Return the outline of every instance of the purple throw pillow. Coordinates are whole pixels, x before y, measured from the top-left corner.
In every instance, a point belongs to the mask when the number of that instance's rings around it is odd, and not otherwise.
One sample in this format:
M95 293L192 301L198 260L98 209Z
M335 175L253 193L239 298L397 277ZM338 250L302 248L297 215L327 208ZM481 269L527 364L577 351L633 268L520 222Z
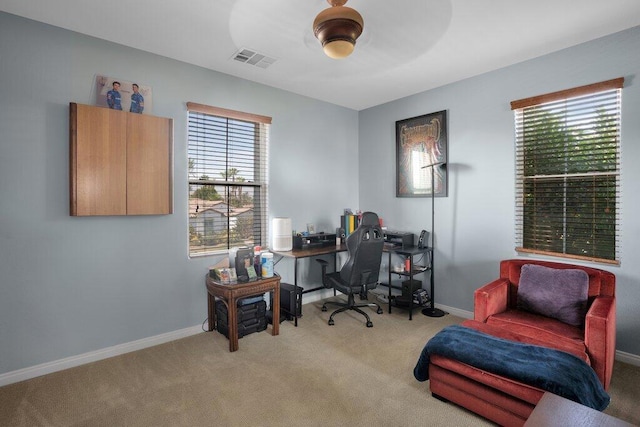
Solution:
M582 326L586 315L588 294L589 278L585 271L577 269L557 269L531 264L524 264L521 269L520 281L518 286L517 303L518 308L553 318L574 326Z

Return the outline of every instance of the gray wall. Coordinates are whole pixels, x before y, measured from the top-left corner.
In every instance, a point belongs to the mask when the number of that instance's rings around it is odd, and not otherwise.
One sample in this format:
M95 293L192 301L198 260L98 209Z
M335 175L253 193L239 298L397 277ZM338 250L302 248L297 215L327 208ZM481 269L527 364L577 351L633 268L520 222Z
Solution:
M622 132L622 183L621 266L590 264L611 271L617 275L617 350L640 356L640 342L637 338L640 327L640 232L640 198L640 169L634 164L640 157L640 87L637 80L640 64L640 26L630 30L562 51L422 93L360 112L360 205L376 206L388 226L416 232L431 225L431 199L395 198L395 121L443 110L448 110L449 128L449 197L435 199L436 269L436 302L467 311L473 311L473 290L498 276L498 260L515 257L514 222L514 121L510 101L624 76Z
M269 216L290 216L297 230L313 222L319 230L333 230L344 207L358 205L358 169L357 164L358 112L347 109L42 24L0 12L0 374L198 325L206 318L205 272L220 258L209 257L188 259L186 102L190 101L274 117L271 138ZM68 102L93 104L92 89L96 73L152 86L154 115L174 118L174 214L165 216L76 218L69 216ZM285 277L293 271L284 260L278 267Z

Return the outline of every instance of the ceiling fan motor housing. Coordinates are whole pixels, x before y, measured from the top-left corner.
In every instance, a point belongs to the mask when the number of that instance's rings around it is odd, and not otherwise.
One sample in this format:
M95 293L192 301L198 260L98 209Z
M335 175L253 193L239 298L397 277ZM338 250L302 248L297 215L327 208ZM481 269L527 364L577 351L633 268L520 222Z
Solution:
M362 33L364 24L362 16L355 9L339 5L324 10L318 14L313 23L313 29L315 37L319 40L328 56L335 58L341 58L349 55L353 50L357 39Z

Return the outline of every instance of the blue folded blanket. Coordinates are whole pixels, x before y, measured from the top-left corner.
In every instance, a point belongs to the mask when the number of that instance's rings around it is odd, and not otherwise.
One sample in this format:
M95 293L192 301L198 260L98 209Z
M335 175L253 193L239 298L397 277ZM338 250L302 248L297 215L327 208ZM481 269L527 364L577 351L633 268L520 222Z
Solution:
M539 388L600 411L604 410L610 402L610 397L604 389L593 369L580 359L568 353L554 349L511 341L499 338L459 325L447 326L435 335L424 347L414 369L414 376L419 381L426 381L429 377L428 368L430 355L437 354L522 383Z

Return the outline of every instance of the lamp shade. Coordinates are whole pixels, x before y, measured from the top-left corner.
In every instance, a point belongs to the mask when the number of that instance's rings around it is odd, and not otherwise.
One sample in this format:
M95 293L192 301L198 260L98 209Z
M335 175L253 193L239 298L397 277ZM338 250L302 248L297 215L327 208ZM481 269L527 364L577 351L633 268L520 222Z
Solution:
M337 59L345 58L353 52L357 39L363 31L364 23L362 16L355 9L340 5L335 5L319 13L315 19L313 25L314 35L320 42L326 55L332 58Z

